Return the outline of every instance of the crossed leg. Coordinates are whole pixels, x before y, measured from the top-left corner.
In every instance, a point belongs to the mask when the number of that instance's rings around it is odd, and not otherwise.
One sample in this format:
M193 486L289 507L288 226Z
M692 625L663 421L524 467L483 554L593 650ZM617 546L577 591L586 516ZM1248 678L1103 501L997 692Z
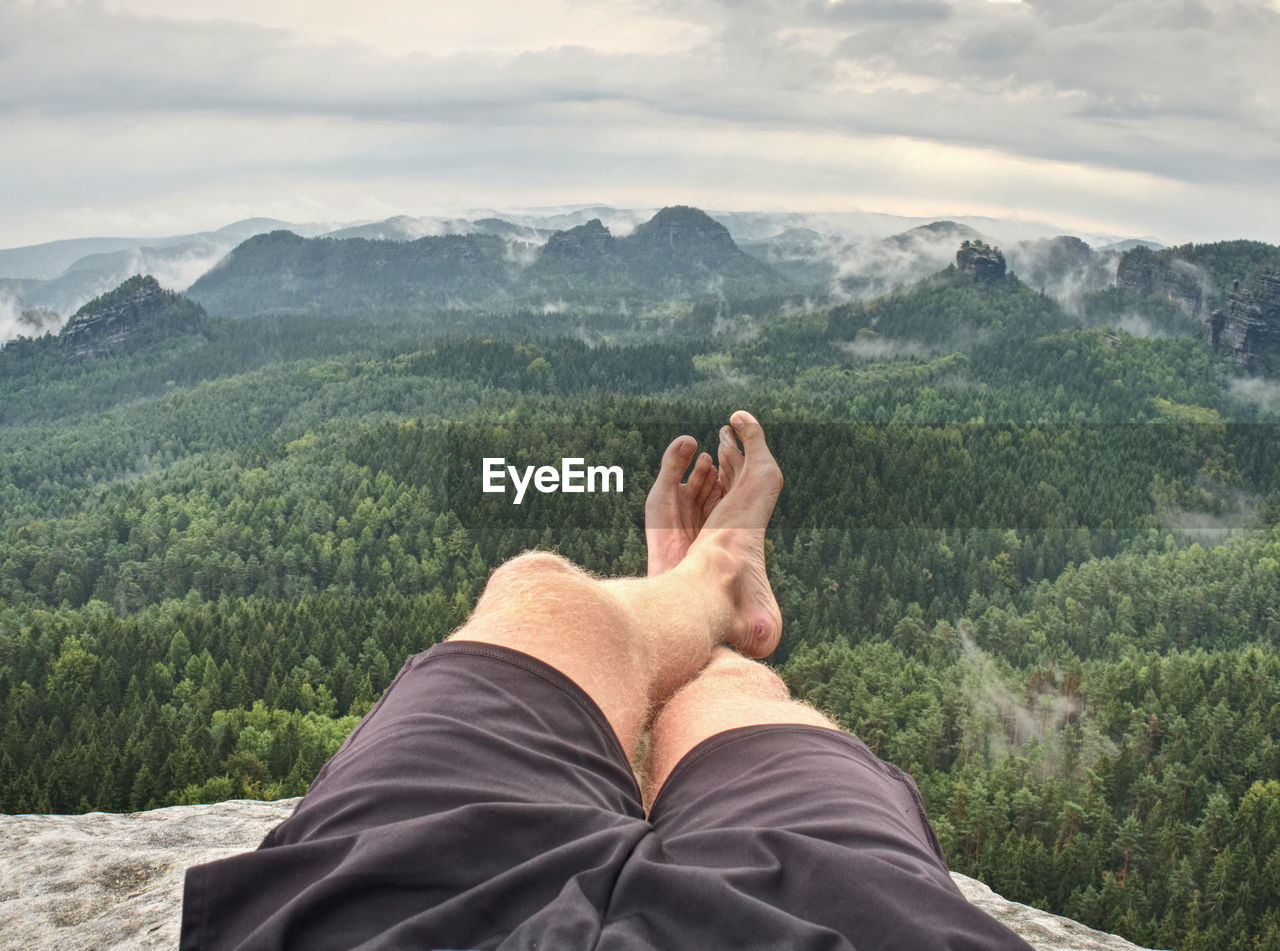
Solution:
M764 530L781 487L781 475L754 417L736 412L731 437L722 439L718 470L700 456L687 483L680 480L695 450L689 436L672 442L646 509L651 577L602 582L548 553L522 555L497 569L469 621L446 646L416 656L317 779L292 817L273 831L258 851L191 869L184 898L183 948L284 947L602 947L848 947L837 937L856 935L863 951L930 947L1030 949L965 901L950 879L913 783L811 709L791 701L777 675L749 658L771 654L780 637L780 615L764 571ZM628 765L594 710L584 710L583 690L595 702L630 759L650 725L649 786L663 794L643 812ZM501 652L467 646L470 640L530 654L575 682Z
M654 791L684 753L709 736L739 726L770 723L832 724L809 707L790 701L780 680L768 669L745 658L767 656L778 645L782 620L764 569L764 533L783 481L757 420L739 410L722 432L718 473L708 454L699 455L687 482L680 481L697 445L691 436L680 436L668 448L646 506L649 578L600 581L549 553L529 553L508 561L493 574L469 622L451 638L498 644L539 658L577 682L601 708L630 758L656 713L648 784Z
M654 721L642 785L648 809L675 766L695 747L714 736L741 727L764 725L806 725L838 729L837 725L813 707L792 699L780 677L769 667L722 647L716 649L709 664L665 704Z

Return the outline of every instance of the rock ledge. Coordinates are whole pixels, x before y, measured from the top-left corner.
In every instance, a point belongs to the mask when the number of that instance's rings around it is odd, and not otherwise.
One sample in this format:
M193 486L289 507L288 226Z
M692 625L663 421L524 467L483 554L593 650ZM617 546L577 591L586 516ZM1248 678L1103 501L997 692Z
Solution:
M0 817L0 896L6 914L0 917L0 947L112 951L176 947L185 868L256 847L267 831L290 814L298 799L273 802L233 801L209 805L173 807L126 815L94 813L74 816L21 815ZM1004 900L980 882L952 873L968 899L1012 928L1040 951L1141 951L1129 942L1039 910Z

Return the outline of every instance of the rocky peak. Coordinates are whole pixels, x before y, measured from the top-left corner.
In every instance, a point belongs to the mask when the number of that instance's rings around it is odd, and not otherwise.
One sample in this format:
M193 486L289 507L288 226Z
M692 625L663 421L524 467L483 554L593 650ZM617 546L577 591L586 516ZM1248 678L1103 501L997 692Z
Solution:
M647 222L639 226L627 240L633 246L680 255L692 255L701 259L722 257L739 251L727 228L699 209L687 206L671 206L662 209Z
M177 295L164 290L154 277L138 275L127 280L115 289L85 304L68 322L59 335L61 344L74 359L82 359L107 353L129 339L146 325L168 310Z
M1210 314L1208 336L1210 345L1215 349L1230 353L1236 364L1252 373L1267 373L1280 362L1280 270L1261 269L1247 290L1241 290L1237 284L1220 307Z
M288 817L298 800L272 802L231 801L210 805L172 807L132 814L42 815L0 816L0 851L5 857L5 888L10 896L22 896L6 905L6 914L0 918L0 946L18 948L170 949L177 946L184 874L187 867L256 848L268 830ZM1003 899L982 883L954 873L952 877L967 899L1017 932L1038 951L1142 951L1125 939L1093 930L1071 920Z
M964 240L956 257L956 264L959 271L982 283L992 283L1004 277L1006 272L1006 264L1004 256L1000 250L977 240Z
M1160 262L1152 250L1143 245L1124 252L1118 264L1116 280L1117 288L1143 296L1152 294L1156 285L1156 278L1160 268Z
M767 265L742 251L734 241L726 227L699 209L686 206L665 207L630 234L615 241L616 252L632 281L652 295L666 297L680 296L706 300L747 299L777 294L790 288L788 280Z
M567 230L556 232L549 237L543 249L543 255L549 259L569 261L589 261L603 257L613 252L615 239L607 227L603 225L600 219L594 218L586 223Z

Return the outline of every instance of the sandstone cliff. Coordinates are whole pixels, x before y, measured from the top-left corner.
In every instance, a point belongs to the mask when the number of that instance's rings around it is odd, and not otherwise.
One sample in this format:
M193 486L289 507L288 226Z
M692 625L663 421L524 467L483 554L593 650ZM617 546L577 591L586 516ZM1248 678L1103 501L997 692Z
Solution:
M171 329L194 329L204 316L203 311L180 295L164 290L154 277L138 275L129 279L112 291L86 303L72 317L59 334L60 346L75 360L103 355L138 340L149 339Z
M548 239L542 251L543 258L559 260L590 261L616 254L614 237L597 217L584 224L565 231L554 232Z
M0 816L0 905L0 947L56 951L88 948L113 951L176 947L185 868L256 847L269 828L286 818L298 800L271 802L236 801L202 806L174 807L130 815L36 816ZM1011 927L1040 951L1141 951L1131 943L1032 908L1006 901L978 881L953 875L968 899Z
M1224 304L1209 316L1209 342L1212 347L1229 352L1236 364L1252 373L1267 373L1280 366L1280 271L1267 269L1259 272L1248 290L1236 289L1229 293Z
M1142 297L1153 296L1163 297L1188 316L1200 320L1205 320L1213 300L1213 293L1203 274L1195 265L1177 258L1163 259L1149 248L1139 247L1124 253L1117 266L1116 283L1117 289L1130 292Z
M1006 264L1004 256L998 249L988 246L981 242L973 242L965 241L956 255L956 263L958 270L980 282L987 283L996 281L1004 277L1006 272Z
M548 294L568 297L595 292L606 292L620 296L644 294L644 288L629 275L626 263L621 257L618 241L600 219L595 218L584 224L551 234L528 273L529 283Z

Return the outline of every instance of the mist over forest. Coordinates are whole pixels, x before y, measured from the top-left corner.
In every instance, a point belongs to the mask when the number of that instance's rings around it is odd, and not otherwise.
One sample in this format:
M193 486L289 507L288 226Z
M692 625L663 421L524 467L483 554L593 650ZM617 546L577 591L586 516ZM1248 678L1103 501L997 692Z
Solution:
M916 778L951 866L1002 893L1152 947L1239 951L1280 947L1280 246L1248 240L1164 247L1142 236L1085 235L994 219L916 219L587 206L537 216L485 211L451 218L308 225L260 219L167 240L88 239L0 251L0 812L78 813L299 795L406 659L461 625L494 566L525 548L548 548L608 577L644 572L643 499L665 444L685 431L714 453L718 427L740 406L758 414L787 479L767 541L785 633L772 661L790 686ZM478 464L485 456L551 463L569 456L623 468L624 493L531 494L518 506L480 490Z
M597 281L596 286L565 286L554 260L568 233L571 247L586 237L581 229L598 220L612 239L627 239L659 210L588 206L536 214L477 209L471 217L417 217L401 215L370 223L288 222L265 218L246 219L209 232L160 238L85 238L0 250L0 341L57 331L84 304L137 274L152 275L166 289L185 293L200 282L218 284L214 272L231 259L243 266L250 257L274 275L282 262L264 260L287 244L282 231L298 237L331 239L310 250L348 248L352 257L385 259L397 252L421 265L422 250L451 242L494 260L481 281L460 298L452 287L434 299L423 300L421 293L382 304L366 293L343 308L359 318L394 310L397 317L448 306L472 307L515 298L539 310L559 311L582 303L599 310L602 297L616 296L615 307L640 293L658 303L672 295L670 287L643 288L625 281ZM760 265L772 287L738 288L724 285L725 274L710 275L689 290L698 295L725 299L760 296L771 290L825 302L875 297L939 271L950 263L962 238L1003 245L1015 270L1031 285L1070 302L1113 281L1119 254L1133 245L1160 246L1154 239L1059 233L1049 225L979 218L934 220L886 215L714 212L695 229L724 227L738 247ZM237 301L223 302L216 287L208 291L206 305L236 315L274 310L335 309L333 287L314 299L281 301L279 287L240 290ZM331 285L340 270L326 260ZM410 283L423 284L421 268L415 268ZM551 239L551 256L543 255ZM597 299L582 301L592 291Z

